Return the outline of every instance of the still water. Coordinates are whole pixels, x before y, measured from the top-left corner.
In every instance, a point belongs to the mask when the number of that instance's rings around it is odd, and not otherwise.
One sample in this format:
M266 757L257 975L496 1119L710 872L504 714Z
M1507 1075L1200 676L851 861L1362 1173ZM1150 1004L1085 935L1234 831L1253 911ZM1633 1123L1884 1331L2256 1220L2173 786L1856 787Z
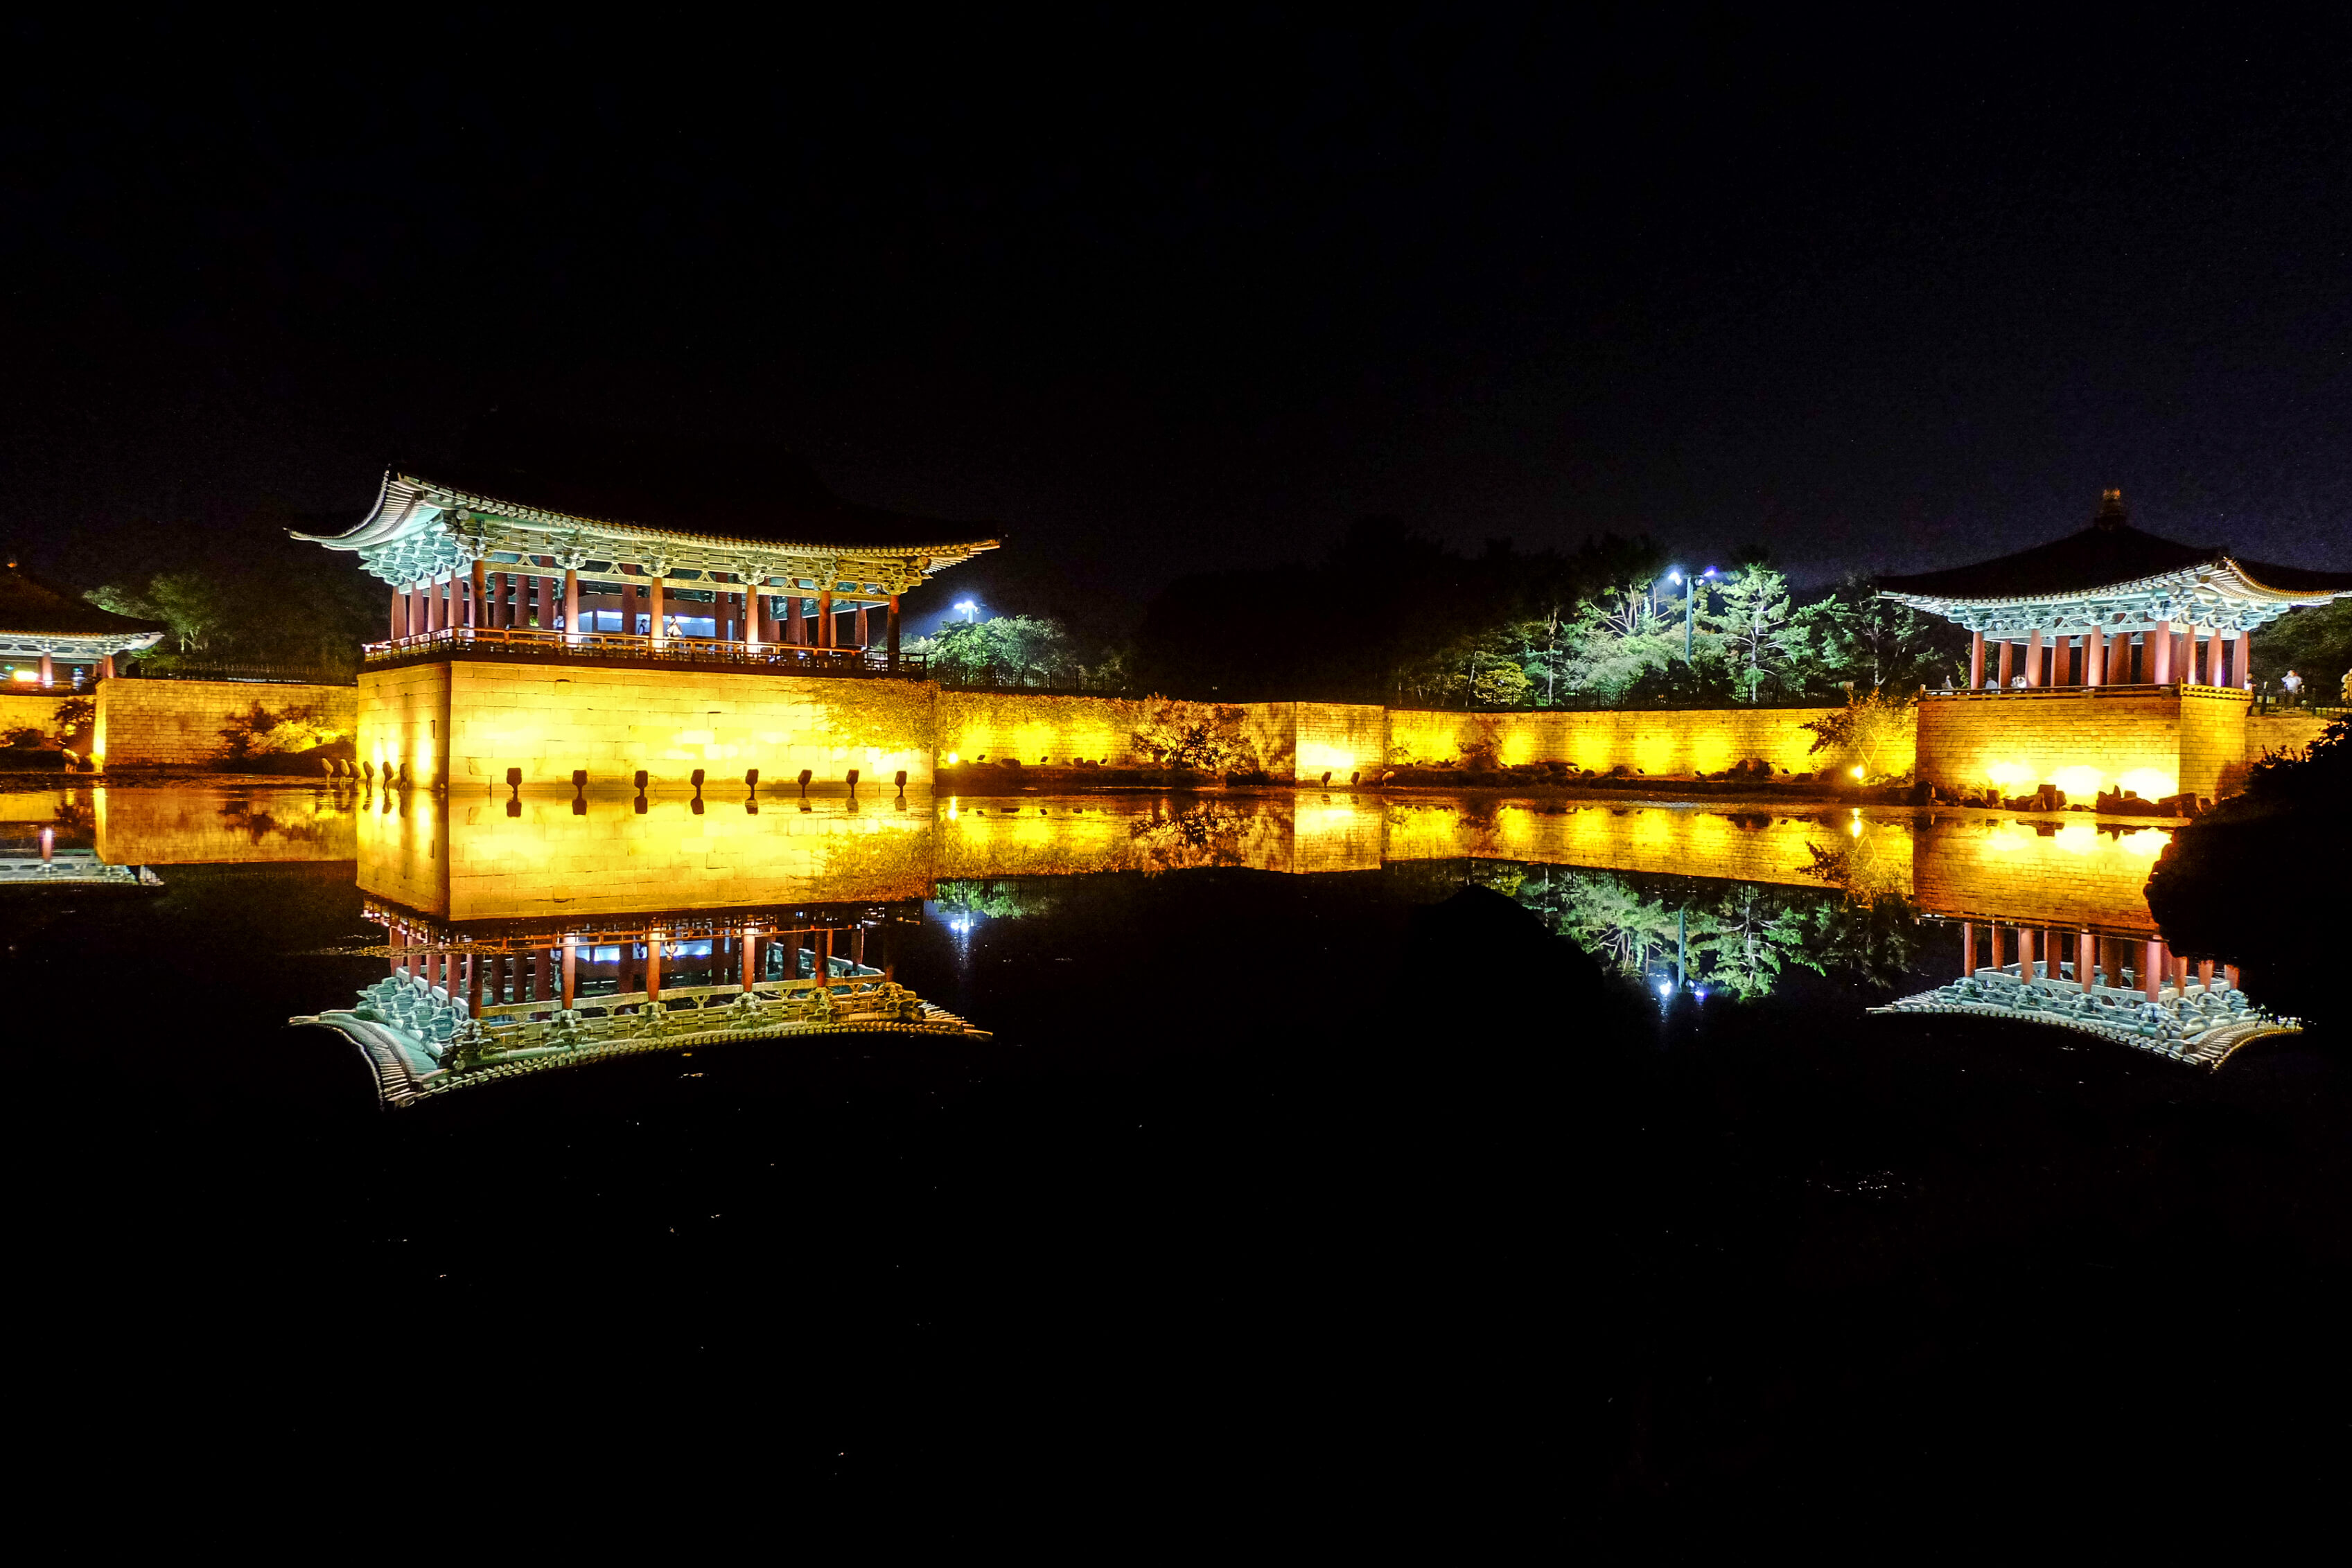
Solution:
M1898 1430L1953 1465L1989 1419L2031 1448L2025 1406L2049 1398L2096 1423L2140 1411L2144 1367L2221 1283L2290 1313L2328 1306L2339 1267L2346 1084L2307 979L2171 952L2139 894L2168 830L2004 815L1278 795L696 800L174 787L0 795L15 1151L58 1310L110 1367L274 1407L281 1434L329 1434L354 1418L341 1366L379 1355L524 1429L657 1406L671 1421L782 1398L765 1431L775 1463L855 1488L965 1463L1007 1422L1100 1485L1139 1484L1104 1455L1126 1442L1211 1463L1175 1435L1203 1420L1223 1430L1223 1494L1364 1499L1407 1474L1443 1506L1631 1508L1785 1489L1828 1462L1894 1481ZM1528 932L1565 936L1601 967L1597 988ZM2056 1309L2066 1327L2017 1338L2017 1313ZM2095 1320L2113 1331L2086 1361L2076 1335Z

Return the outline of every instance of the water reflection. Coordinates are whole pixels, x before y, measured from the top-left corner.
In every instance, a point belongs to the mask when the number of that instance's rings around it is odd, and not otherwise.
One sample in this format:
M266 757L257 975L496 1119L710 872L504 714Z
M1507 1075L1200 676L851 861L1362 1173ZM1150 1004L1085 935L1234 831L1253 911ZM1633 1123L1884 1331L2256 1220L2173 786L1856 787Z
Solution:
M789 933L833 932L854 947L881 917L856 911L937 909L956 926L1051 910L1057 878L1231 867L1285 874L1365 873L1439 862L1512 895L1597 956L1664 997L1765 998L1800 976L1834 976L1876 992L1893 1012L1967 1012L2080 1030L2180 1060L2212 1063L2248 1040L2297 1027L2261 1012L2228 967L2197 966L2166 947L2141 892L2170 830L2082 817L1838 810L1801 812L1638 804L1303 793L772 800L363 792L324 787L50 790L7 802L7 879L152 879L152 866L228 862L351 861L373 913L393 933L394 975L344 1014L371 1029L412 1029L412 1049L394 1052L412 1077L619 1042L635 1008L689 1034L736 1005L799 1025L809 1007L875 1004L854 1016L897 1023L934 1018L917 999L780 972L654 1003L583 1001L514 989L581 947L634 965L704 959L676 942L774 944ZM1920 966L1957 946L1959 959L1940 977ZM478 968L499 999L472 1000Z
M985 1036L898 983L891 957L894 927L919 918L919 904L730 912L722 917L676 911L653 921L583 917L564 924L513 923L493 930L464 930L404 910L371 904L367 917L385 927L390 974L361 992L354 1006L292 1019L333 1028L353 1042L371 1063L383 1103L403 1106L452 1090L632 1054L827 1033L881 1032Z

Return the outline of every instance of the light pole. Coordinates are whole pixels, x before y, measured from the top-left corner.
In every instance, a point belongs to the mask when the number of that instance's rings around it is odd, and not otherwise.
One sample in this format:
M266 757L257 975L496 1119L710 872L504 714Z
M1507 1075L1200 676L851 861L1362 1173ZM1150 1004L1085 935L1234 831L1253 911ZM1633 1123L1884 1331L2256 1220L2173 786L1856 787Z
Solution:
M1686 664L1691 662L1693 654L1693 634L1696 595L1702 580L1714 579L1717 570L1709 566L1699 580L1696 580L1687 585L1685 596L1685 656ZM1684 583L1684 577L1677 569L1669 571L1669 580L1678 584Z
M976 621L976 603L969 599L957 603L954 609L962 613L968 623Z

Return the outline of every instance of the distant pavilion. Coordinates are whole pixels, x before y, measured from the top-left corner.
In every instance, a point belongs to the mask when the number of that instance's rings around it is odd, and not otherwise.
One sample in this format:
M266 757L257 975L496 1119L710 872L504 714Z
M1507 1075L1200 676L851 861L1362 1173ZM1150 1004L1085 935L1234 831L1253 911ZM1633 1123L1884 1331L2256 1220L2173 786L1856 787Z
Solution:
M161 624L112 612L34 578L11 559L0 578L0 656L38 659L36 679L13 683L49 690L60 685L57 667L62 663L67 668L65 685L80 685L79 671L86 670L91 679L113 676L117 655L153 646L169 630Z
M2352 596L2352 575L2253 562L2222 548L2183 545L2130 527L2120 490L2108 489L2088 528L2053 542L1967 567L1881 580L1879 595L1951 620L1972 632L1969 685L1971 690L2140 685L2250 690L2252 633L2292 611ZM1989 681L1987 642L1995 645Z
M457 461L390 468L366 517L344 534L293 537L358 555L365 570L393 587L387 640L367 646L369 663L429 659L471 651L759 665L790 673L897 673L900 667L899 597L937 572L1000 545L989 530L858 506L835 497L809 471L781 453L661 442L501 420L484 427Z

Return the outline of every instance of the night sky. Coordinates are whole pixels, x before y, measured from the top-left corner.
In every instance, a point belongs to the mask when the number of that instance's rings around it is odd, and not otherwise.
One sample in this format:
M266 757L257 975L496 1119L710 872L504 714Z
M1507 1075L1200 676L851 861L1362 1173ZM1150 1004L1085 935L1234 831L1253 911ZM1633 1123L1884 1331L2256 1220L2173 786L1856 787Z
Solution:
M1356 517L1385 513L1457 543L1570 544L1597 530L1647 534L1695 564L1760 539L1800 581L1959 564L2080 527L2104 485L2123 486L2140 527L2269 559L2352 570L2347 39L2137 24L2114 38L2005 25L1963 31L1600 26L1564 9L1544 21L1440 13L1391 26L1330 29L1269 12L945 30L910 10L866 33L693 30L667 37L395 20L371 35L229 34L211 12L81 34L18 19L0 170L0 264L5 274L0 527L36 568L84 585L234 544L260 497L356 515L392 458L430 465L486 408L788 444L851 499L1001 527L1011 548L954 585L1013 607L1132 612L1180 571L1313 559Z

